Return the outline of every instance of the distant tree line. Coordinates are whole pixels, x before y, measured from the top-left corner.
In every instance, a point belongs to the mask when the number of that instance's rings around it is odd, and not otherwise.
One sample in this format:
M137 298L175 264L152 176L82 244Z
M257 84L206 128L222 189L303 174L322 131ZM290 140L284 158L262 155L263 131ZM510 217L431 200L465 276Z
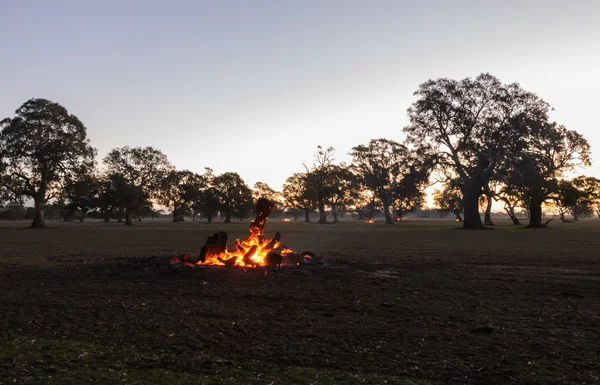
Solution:
M330 215L335 223L341 216L352 213L360 219L368 219L381 212L388 224L398 221L407 213L422 208L426 196L424 189L439 182L444 187L434 192L434 201L441 216L454 215L466 228L477 229L492 224L491 209L493 201L501 202L513 223L520 224L518 212L524 212L529 219L529 227L543 227L542 206L553 208L564 221L569 213L575 220L584 215L600 215L600 179L582 176L569 180L563 177L578 167L591 165L589 144L580 134L548 120L550 106L535 94L524 90L517 84L504 84L487 73L473 79L437 79L423 83L415 93L416 101L408 108L409 125L403 129L407 139L402 143L387 139L376 139L350 149L350 164L336 162L335 149L318 146L312 163L288 177L280 193L261 181L250 188L239 174L230 171L216 176L209 167L201 174L186 170L177 170L160 150L152 147L123 147L112 149L98 166L95 161L96 151L90 144L84 124L61 105L45 99L31 99L18 108L13 116L0 121L0 218L26 215L19 208L26 199L35 202L30 214L33 227L44 227L48 212L70 220L76 216L81 222L88 216L132 224L134 220L161 215L153 208L159 205L170 209L173 222L183 221L185 217L202 218L210 222L218 215L228 222L250 218L254 201L261 196L270 199L280 213L310 221L312 212L318 213L318 223L326 223Z

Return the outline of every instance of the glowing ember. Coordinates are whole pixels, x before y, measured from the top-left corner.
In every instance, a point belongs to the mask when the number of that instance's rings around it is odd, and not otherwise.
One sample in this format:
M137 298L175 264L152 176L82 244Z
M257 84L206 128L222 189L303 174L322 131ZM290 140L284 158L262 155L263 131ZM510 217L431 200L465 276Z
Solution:
M396 222L400 222L402 219L398 217L396 217L395 220Z
M290 222L292 221L288 218L284 218L283 221L284 222Z
M368 220L365 220L365 223L371 224L374 223L374 220L370 219L366 219Z
M455 221L456 222L460 222L461 221L460 218L456 218Z

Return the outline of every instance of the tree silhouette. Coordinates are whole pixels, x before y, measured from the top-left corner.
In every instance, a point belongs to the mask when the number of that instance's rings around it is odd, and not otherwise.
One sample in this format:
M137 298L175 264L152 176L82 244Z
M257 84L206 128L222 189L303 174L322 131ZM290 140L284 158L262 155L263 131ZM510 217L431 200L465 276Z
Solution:
M83 170L73 179L66 182L64 187L63 194L64 198L67 202L67 209L72 212L78 211L80 216L78 221L83 222L86 215L89 211L99 206L100 183L99 179L94 175L92 171L87 170Z
M283 187L283 195L285 200L285 204L288 209L297 209L303 211L305 216L305 222L310 222L310 212L315 208L317 199L316 198L316 194L309 181L307 173L295 173L288 177Z
M138 203L143 198L150 199L158 193L163 180L166 176L172 170L172 166L165 155L159 150L152 147L137 147L131 148L127 146L120 148L115 148L103 159L108 173L124 184L118 187L123 189L121 194L117 194L127 200L119 205L125 208L125 225L132 225L132 217Z
M199 200L202 190L206 188L206 181L204 177L189 170L171 170L162 181L158 194L158 200L164 205L172 209L173 223L184 221L184 215L188 213L192 208L195 202Z
M253 206L252 190L246 184L239 174L234 172L227 172L213 178L213 183L220 205L220 210L225 213L225 223L230 223L232 217L237 217L241 219L246 218Z
M547 117L548 105L534 94L525 91L517 84L503 85L494 75L482 74L474 79L467 78L459 81L448 79L431 80L421 85L415 93L418 99L408 110L410 124L403 129L407 136L407 141L418 149L429 145L438 155L438 167L445 169L460 178L464 210L464 228L478 229L483 227L479 212L478 199L486 185L497 170L506 160L526 146L526 140L529 134L531 122L545 121Z
M44 210L46 203L59 194L61 186L83 167L93 168L95 149L90 146L85 126L77 117L69 113L66 108L57 103L44 99L30 99L17 109L14 117L5 119L0 122L0 151L5 175L1 180L5 189L11 190L13 195L31 197L35 202L35 215L31 227L45 227Z
M318 224L325 224L328 213L325 210L327 203L328 194L331 193L327 189L333 163L335 159L335 151L333 147L330 147L326 149L319 145L317 151L314 155L315 161L310 169L305 165L307 176L308 185L314 192L316 199L319 216Z
M434 201L441 215L444 217L450 213L454 214L458 222L463 222L461 215L464 209L462 196L461 195L460 184L456 181L451 181L446 184L443 190L436 190L433 195Z
M534 228L546 227L542 222L542 205L558 191L560 186L559 181L563 174L572 170L578 166L591 165L589 143L579 134L555 123L550 123L543 121L537 126L529 137L528 146L520 151L511 162L511 166L507 171L506 184L512 186L520 192L522 200L528 205L530 222L527 227Z
M600 179L594 177L580 176L573 179L572 182L573 186L578 190L581 195L579 205L585 208L585 212L595 212L600 219Z

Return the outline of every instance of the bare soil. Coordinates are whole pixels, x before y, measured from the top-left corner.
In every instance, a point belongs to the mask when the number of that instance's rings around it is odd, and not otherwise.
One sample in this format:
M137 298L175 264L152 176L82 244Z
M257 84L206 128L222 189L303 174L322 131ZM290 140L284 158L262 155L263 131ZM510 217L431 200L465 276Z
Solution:
M370 256L324 256L325 266L289 267L267 274L261 269L170 266L167 256L140 256L73 263L23 264L0 264L0 384L79 384L83 383L122 384L540 384L600 384L600 261L592 256L565 263L564 259L499 256L464 257L454 253L452 258L431 256L377 257L375 264Z

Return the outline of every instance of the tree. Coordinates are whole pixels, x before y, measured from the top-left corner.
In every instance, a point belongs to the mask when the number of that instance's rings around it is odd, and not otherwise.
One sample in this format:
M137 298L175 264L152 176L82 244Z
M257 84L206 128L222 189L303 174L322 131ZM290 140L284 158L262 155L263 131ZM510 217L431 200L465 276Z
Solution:
M362 184L374 194L382 202L386 224L392 224L391 209L394 198L394 191L405 173L408 173L408 158L410 154L406 146L400 144L394 141L386 139L373 139L366 145L360 145L352 148L350 154L352 157L352 166Z
M580 198L580 193L574 185L569 180L562 180L558 182L556 190L552 195L551 198L559 213L561 221L565 222L566 220L565 216L568 212L572 212L574 221L578 221L578 217L576 207Z
M171 171L173 167L169 162L166 156L159 150L152 147L136 147L132 148L127 146L120 148L115 148L103 159L108 173L120 182L123 189L121 196L127 201L119 205L125 208L125 225L132 225L132 217L138 203L143 196L151 200L159 193L163 178Z
M66 182L64 188L63 193L64 199L68 202L67 209L72 212L77 211L80 213L79 221L83 222L85 217L88 212L98 206L99 200L100 188L101 188L99 179L94 175L92 171L86 170L81 170L75 178Z
M401 219L405 213L420 207L424 204L426 195L424 191L428 178L428 169L425 167L419 169L411 167L401 180L394 186L392 193L393 198L392 207L397 217Z
M329 191L327 190L329 178L332 171L332 166L335 159L335 151L333 147L330 147L326 149L319 145L315 154L315 162L310 170L305 164L308 185L314 192L319 215L318 224L325 224L328 214L325 210Z
M285 200L285 204L287 208L292 210L297 209L303 211L305 216L305 222L310 222L310 213L316 205L316 192L311 188L307 173L295 173L287 178L283 187L283 195Z
M343 164L340 165L331 165L328 172L327 178L322 187L322 195L326 203L330 208L335 223L339 223L339 215L340 211L344 210L353 202L352 191L358 189L358 183L355 176L348 167Z
M244 218L253 207L252 191L243 180L238 173L232 172L226 172L214 178L213 183L217 198L220 204L220 209L225 213L225 223L230 223L232 217Z
M578 220L579 216L594 214L596 201L600 198L598 195L600 192L600 180L593 177L580 176L573 179L569 182L570 186L576 191L575 198L576 198L572 205L571 210L574 220Z
M256 182L253 187L254 188L253 192L253 196L255 200L262 198L268 199L275 208L281 208L283 205L283 197L281 192L277 191L270 187L267 183L261 182Z
M518 84L503 85L497 78L489 74L482 74L474 79L467 78L459 81L448 79L431 80L421 85L415 93L418 99L408 110L410 124L403 129L407 136L407 141L418 149L429 145L438 155L437 165L454 176L460 179L465 218L462 227L476 229L483 228L479 212L478 199L486 185L506 160L526 146L527 138L529 134L531 122L547 120L548 105L534 94L523 90Z
M573 179L572 184L579 190L583 197L583 205L586 206L586 209L595 212L600 219L600 179L593 177L580 176Z
M60 187L82 167L92 167L94 162L95 149L89 145L85 126L77 117L69 113L66 108L57 103L44 99L30 99L17 109L14 117L5 119L0 122L0 152L5 175L1 180L3 186L15 196L26 196L34 200L36 212L31 227L45 227L44 212L45 204L59 193Z
M528 228L539 228L546 227L542 222L542 205L560 190L560 179L564 173L574 170L578 166L586 166L591 165L590 156L590 147L586 139L575 131L568 130L563 126L542 120L533 130L533 134L529 136L528 145L517 154L511 162L506 174L506 184L514 187L521 193L521 199L528 205L530 222Z
M464 209L462 196L461 195L460 183L456 181L451 181L445 185L444 190L436 190L433 195L435 203L441 215L444 217L449 213L453 213L455 216L458 222L463 222L461 215Z
M172 208L173 222L179 222L184 220L184 215L189 212L198 200L202 190L206 188L206 180L200 175L187 170L171 170L163 180L159 194L159 201L167 207Z

